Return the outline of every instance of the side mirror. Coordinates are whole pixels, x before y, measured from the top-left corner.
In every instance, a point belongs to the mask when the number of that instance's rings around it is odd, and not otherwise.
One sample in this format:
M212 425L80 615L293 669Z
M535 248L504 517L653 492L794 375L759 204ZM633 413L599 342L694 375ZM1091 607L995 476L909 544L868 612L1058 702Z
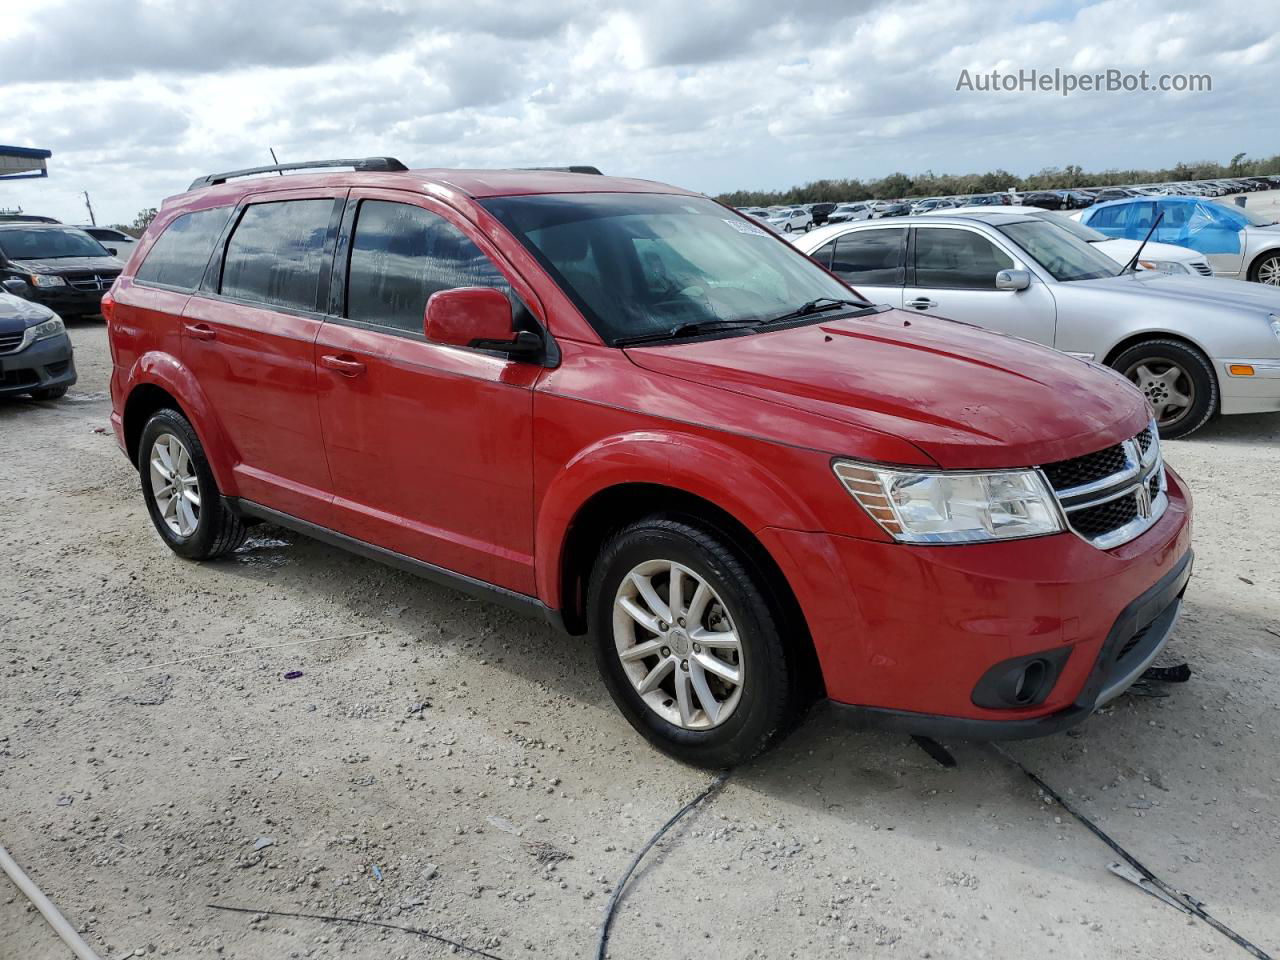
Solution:
M118 256L118 252L117 248L111 247L104 247L111 256Z
M995 286L997 290L1016 291L1026 290L1030 285L1031 279L1030 271L1014 269L1009 270L1002 270L997 273L995 279Z
M9 278L0 282L0 286L6 292L12 295L25 298L29 292L29 285L23 280L19 278Z
M542 339L530 331L516 331L511 302L501 291L487 287L462 287L437 292L429 298L424 314L424 331L428 340L439 344L499 351L520 359L531 359L542 354Z

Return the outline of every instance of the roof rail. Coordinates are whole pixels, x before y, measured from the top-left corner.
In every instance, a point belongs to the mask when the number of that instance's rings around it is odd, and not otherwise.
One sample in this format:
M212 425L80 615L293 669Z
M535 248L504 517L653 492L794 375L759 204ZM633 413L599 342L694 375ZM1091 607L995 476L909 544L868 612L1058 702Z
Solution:
M367 158L312 161L278 164L213 174L195 179L189 186L188 190L225 183L229 180L261 174L274 173L303 169L349 167L356 171L367 172L402 172L410 169L397 159L392 157L369 157Z
M570 166L545 166L518 168L519 170L561 172L604 176L602 172L598 167L587 165L572 165Z

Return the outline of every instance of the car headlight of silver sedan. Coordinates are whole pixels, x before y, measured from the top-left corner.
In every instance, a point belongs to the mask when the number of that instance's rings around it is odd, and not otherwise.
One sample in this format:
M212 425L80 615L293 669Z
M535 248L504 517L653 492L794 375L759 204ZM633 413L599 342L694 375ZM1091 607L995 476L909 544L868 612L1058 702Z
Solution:
M1275 314L1269 314L1270 326L1274 335L1280 340L1280 317Z
M972 543L1033 537L1058 533L1065 529L1056 501L1040 472L1028 469L987 472L932 471L885 467L838 459L833 465L834 472L851 495L884 530L900 542L922 544Z
M65 332L65 325L60 317L54 316L47 320L26 329L24 333L23 348L38 341L58 336Z
M1146 269L1174 275L1183 274L1189 274L1193 272L1187 265L1178 261L1160 260L1140 259L1137 264Z

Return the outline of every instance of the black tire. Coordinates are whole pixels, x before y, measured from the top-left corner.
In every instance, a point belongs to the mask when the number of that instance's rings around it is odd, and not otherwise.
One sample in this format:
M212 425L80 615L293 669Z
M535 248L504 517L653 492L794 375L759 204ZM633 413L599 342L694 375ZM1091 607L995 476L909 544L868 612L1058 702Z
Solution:
M1164 419L1157 418L1161 439L1176 439L1188 436L1214 417L1219 408L1219 391L1218 382L1209 360L1196 348L1182 341L1160 338L1141 342L1125 350L1114 359L1112 366L1142 389L1138 368L1145 365L1150 369L1161 367L1166 371L1172 366L1179 368L1178 382L1183 393L1190 397L1191 403ZM1157 387L1145 391L1154 408L1160 410L1163 398Z
M705 768L722 769L748 761L776 743L796 721L803 699L798 658L790 653L779 630L783 619L768 600L770 594L753 567L727 539L682 517L656 514L625 527L605 544L594 566L588 591L588 622L595 644L599 669L612 698L631 725L660 750L684 762ZM696 573L720 596L740 643L743 684L734 711L720 724L704 730L688 729L668 721L648 706L627 676L615 645L613 625L614 602L623 581L636 566L650 560L672 560Z
M1247 278L1251 281L1270 285L1280 285L1280 251L1272 251L1259 257L1250 267Z
M178 411L166 408L155 412L145 424L139 442L137 463L144 500L156 530L173 552L185 558L196 560L212 559L233 551L245 541L246 529L239 516L228 507L220 493L199 438L188 420ZM200 502L197 521L193 530L185 536L171 529L162 516L154 494L150 460L156 440L167 435L174 436L185 448L193 465Z
M790 223L784 223L782 226L782 231L785 233L791 233L792 228Z
M34 390L30 394L33 399L39 401L50 401L62 398L68 391L68 386L63 386Z

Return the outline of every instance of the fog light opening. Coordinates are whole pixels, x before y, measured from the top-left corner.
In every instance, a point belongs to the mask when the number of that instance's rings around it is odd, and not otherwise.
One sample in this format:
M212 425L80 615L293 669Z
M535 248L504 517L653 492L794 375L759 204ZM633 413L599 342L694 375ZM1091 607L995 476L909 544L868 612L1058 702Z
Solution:
M1046 661L1038 659L1029 662L1019 674L1013 693L1013 701L1019 705L1025 705L1036 701L1048 675L1049 667Z

